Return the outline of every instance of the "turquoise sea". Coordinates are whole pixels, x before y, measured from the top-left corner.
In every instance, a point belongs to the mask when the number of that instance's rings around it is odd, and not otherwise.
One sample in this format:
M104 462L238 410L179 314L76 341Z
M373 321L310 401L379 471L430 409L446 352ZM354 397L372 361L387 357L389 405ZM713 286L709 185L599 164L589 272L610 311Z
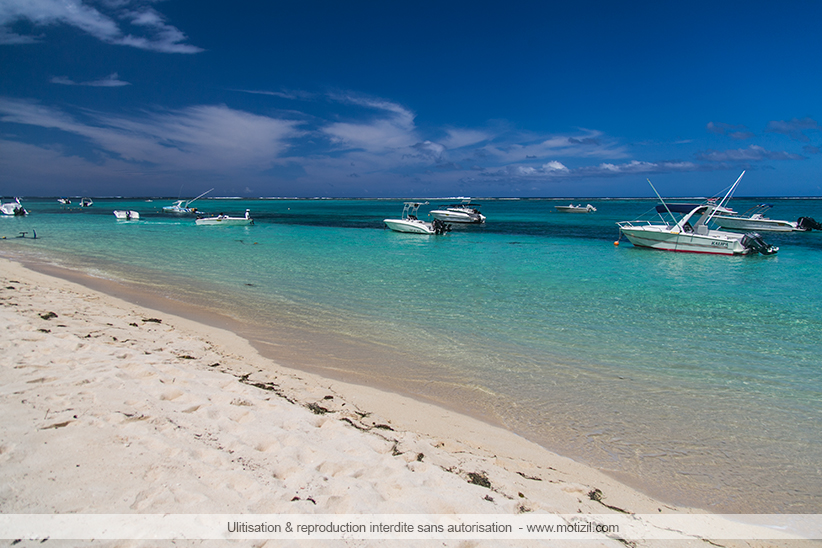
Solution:
M822 513L822 232L763 236L781 249L775 256L727 257L663 252L635 248L623 238L617 247L617 221L634 219L655 206L655 201L631 199L574 199L574 203L592 203L599 211L591 214L562 214L553 208L570 200L530 199L477 199L489 221L483 226L457 226L446 236L403 235L384 229L382 219L401 215L402 200L280 199L199 199L195 204L205 212L241 215L249 207L256 224L249 227L197 227L193 220L160 213L174 199L95 199L93 207L62 206L54 198L22 199L31 215L24 218L0 217L0 255L35 263L62 266L100 278L124 281L168 302L196 304L206 322L209 310L232 317L260 350L281 363L422 398L500 424L552 450L598 468L665 501L729 513ZM822 199L771 199L773 218L793 220L806 215L822 221ZM136 209L140 221L117 221L113 209ZM759 200L736 198L730 205L742 212ZM418 216L454 200L433 198Z

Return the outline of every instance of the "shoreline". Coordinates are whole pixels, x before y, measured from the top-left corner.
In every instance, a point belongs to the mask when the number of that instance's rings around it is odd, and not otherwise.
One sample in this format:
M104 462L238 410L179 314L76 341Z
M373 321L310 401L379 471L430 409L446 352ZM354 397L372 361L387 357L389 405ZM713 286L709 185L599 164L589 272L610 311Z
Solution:
M556 454L509 431L426 402L281 366L260 354L247 340L232 332L95 291L77 283L32 270L5 257L0 260L0 310L7 325L0 342L5 349L2 408L7 424L2 426L2 513L164 512L171 513L263 512L352 513L444 513L659 514L705 514L705 510L668 506L594 469Z
M268 325L258 328L243 319L227 316L234 306L224 309L201 302L192 303L177 299L171 294L158 291L152 285L145 288L136 282L119 279L115 273L113 277L98 277L65 265L54 264L38 258L27 257L8 259L41 274L76 284L87 290L98 292L126 302L182 318L196 325L226 331L239 338L263 358L291 371L313 375L325 381L333 380L349 387L355 399L367 388L387 397L388 405L374 411L386 416L392 416L391 399L396 396L440 410L445 410L457 417L465 417L510 434L550 453L598 473L607 478L672 508L693 508L700 512L717 513L708 506L699 504L700 496L691 496L679 486L675 492L666 490L666 486L643 482L642 478L614 469L602 469L587 461L584 454L563 454L552 447L533 440L509 425L497 414L493 400L481 390L471 394L463 387L445 384L433 390L424 374L417 371L404 372L401 379L381 379L380 359L397 359L373 344L336 340L329 344L322 333L307 334L296 328L278 326L272 329ZM474 402L472 408L466 411L458 402ZM376 396L374 405L379 406L383 399ZM421 415L425 413L424 407L415 413ZM555 445L562 447L562 438Z

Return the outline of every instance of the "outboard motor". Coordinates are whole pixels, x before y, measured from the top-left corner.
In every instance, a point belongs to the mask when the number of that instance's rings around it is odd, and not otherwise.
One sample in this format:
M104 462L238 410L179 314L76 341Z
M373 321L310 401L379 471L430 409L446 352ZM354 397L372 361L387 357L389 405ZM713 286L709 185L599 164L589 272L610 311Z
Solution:
M766 243L758 233L754 232L750 232L745 234L741 241L741 244L752 251L764 255L768 255L775 254L779 249L779 248Z
M445 223L439 219L433 219L432 225L435 234L440 235L445 234L451 230L451 225Z
M797 228L803 231L822 230L822 224L816 221L812 218L803 216L797 219Z

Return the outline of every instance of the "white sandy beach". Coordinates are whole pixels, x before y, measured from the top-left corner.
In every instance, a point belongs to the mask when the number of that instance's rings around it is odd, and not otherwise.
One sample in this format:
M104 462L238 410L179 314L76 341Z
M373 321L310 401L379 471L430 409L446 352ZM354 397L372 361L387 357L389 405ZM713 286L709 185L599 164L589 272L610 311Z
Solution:
M16 262L0 259L0 490L1 514L199 514L621 514L620 510L637 514L693 512L664 505L590 468L550 452L514 434L461 415L391 393L334 381L286 368L260 356L247 342L231 333L178 317L146 309L67 281L28 270ZM417 545L473 546L475 541L416 541ZM579 541L584 546L626 546L604 536L599 540ZM375 546L376 540L327 541L340 546ZM546 545L547 541L495 541L486 545ZM248 543L255 546L297 545L300 541L271 540ZM122 541L117 546L151 546L143 541ZM704 541L677 541L676 546L704 545Z

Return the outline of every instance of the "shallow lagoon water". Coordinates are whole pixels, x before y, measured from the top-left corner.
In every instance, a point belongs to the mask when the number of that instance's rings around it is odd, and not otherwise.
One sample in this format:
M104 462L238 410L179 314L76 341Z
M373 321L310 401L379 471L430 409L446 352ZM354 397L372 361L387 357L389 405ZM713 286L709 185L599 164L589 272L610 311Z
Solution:
M191 218L176 218L160 213L172 200L97 199L91 208L63 207L53 199L23 200L31 216L0 219L0 253L48 262L131 283L170 299L216 308L250 326L254 339L283 362L429 399L503 425L551 449L604 470L667 501L724 512L822 512L822 435L819 428L822 408L822 233L766 234L765 240L781 247L777 256L721 257L634 249L623 237L618 247L616 221L632 219L656 205L651 200L587 200L599 209L594 214L561 214L553 209L568 200L478 200L489 221L483 226L458 227L442 237L399 234L384 229L382 219L400 215L400 200L198 200L195 205L210 213L241 214L248 207L256 221L252 227L197 227ZM822 200L775 199L772 217L793 220L802 215L822 219ZM117 221L113 209L134 209L141 213L141 221ZM737 199L732 206L742 212L756 201ZM420 217L448 200L434 200L420 210Z

